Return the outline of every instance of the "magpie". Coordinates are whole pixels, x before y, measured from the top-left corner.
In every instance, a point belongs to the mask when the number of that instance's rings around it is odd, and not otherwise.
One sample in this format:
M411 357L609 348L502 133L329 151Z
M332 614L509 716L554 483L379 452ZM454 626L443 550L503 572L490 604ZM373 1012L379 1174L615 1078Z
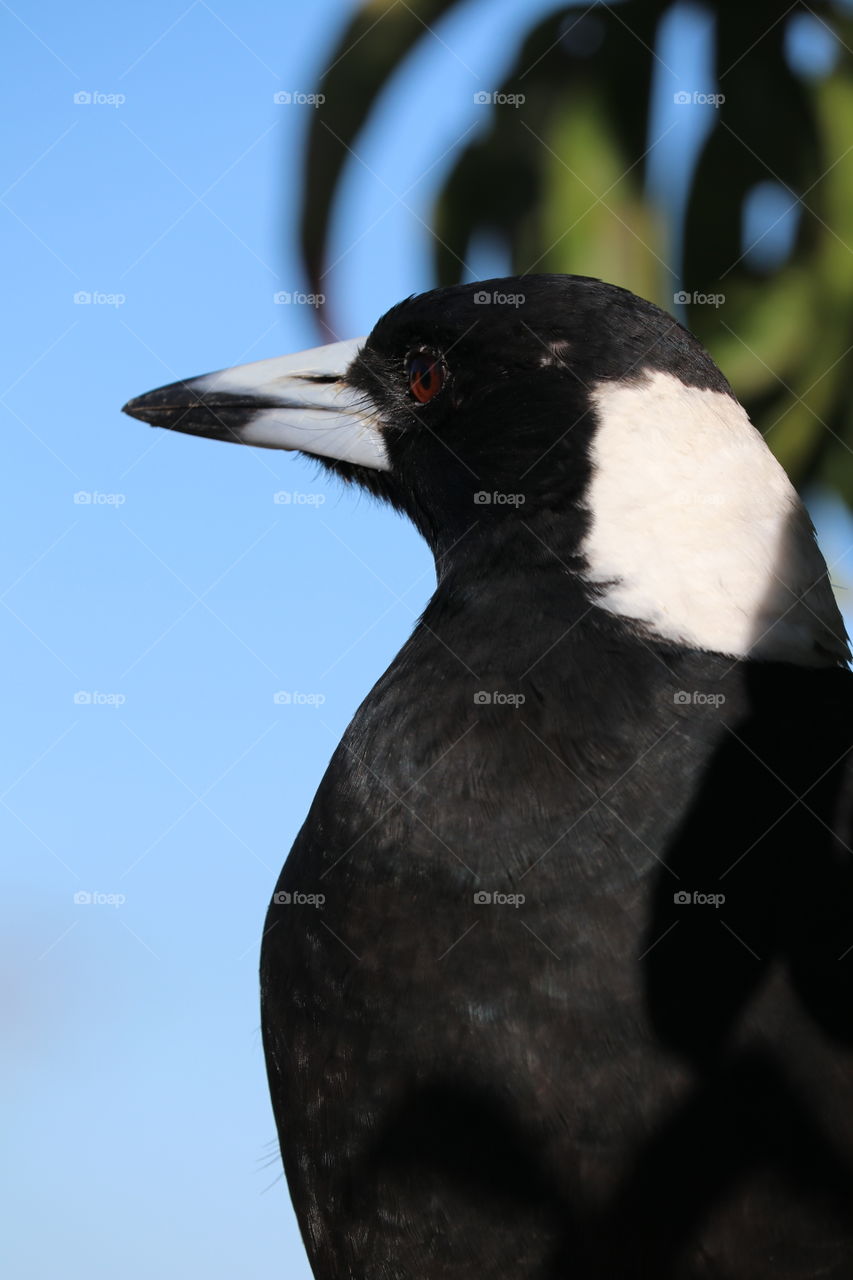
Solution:
M532 275L469 283L412 296L383 315L370 335L177 383L132 400L125 411L144 422L196 435L301 453L407 515L435 553L437 588L401 651L361 705L334 754L272 895L261 948L262 1030L270 1090L289 1188L314 1275L323 1280L843 1280L853 1275L853 851L851 773L853 690L847 638L809 518L788 479L702 345L668 313L616 286L576 275Z

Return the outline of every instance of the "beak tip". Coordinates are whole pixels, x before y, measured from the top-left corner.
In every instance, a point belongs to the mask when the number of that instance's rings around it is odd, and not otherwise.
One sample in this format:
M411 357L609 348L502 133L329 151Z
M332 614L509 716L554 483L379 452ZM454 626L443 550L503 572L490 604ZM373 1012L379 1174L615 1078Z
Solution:
M145 422L151 425L156 423L155 411L147 395L143 395L129 400L122 407L121 412L132 418Z

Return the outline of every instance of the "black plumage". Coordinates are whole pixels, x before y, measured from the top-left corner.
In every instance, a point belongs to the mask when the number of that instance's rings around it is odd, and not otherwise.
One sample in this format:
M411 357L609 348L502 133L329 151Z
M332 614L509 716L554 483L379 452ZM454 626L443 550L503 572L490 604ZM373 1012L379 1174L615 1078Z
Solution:
M342 378L383 437L385 470L324 458L325 464L406 512L435 551L438 585L410 639L359 708L332 760L278 882L264 930L261 970L263 1035L273 1104L289 1187L315 1275L322 1280L764 1280L848 1280L853 1266L853 870L850 765L853 695L843 632L826 609L798 663L705 651L610 610L585 572L594 435L602 428L594 387L643 383L651 370L734 402L729 386L699 344L666 313L614 287L573 277L528 277L435 291L400 304L382 319ZM406 375L414 352L440 362L442 388L427 404L414 403ZM215 401L201 383L159 393L169 412ZM524 294L523 305L475 303L476 292Z

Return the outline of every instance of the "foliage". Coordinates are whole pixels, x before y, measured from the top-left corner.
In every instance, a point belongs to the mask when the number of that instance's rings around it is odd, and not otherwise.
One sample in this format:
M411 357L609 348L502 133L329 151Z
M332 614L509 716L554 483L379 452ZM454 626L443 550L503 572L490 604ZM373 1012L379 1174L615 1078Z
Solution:
M671 211L651 201L647 179L653 92L663 71L655 50L660 25L673 4L655 0L626 0L623 4L563 9L537 24L522 43L500 91L525 94L522 109L490 106L491 128L461 150L436 202L433 219L436 278L442 284L459 280L471 238L485 231L506 242L515 272L556 271L602 276L675 310L674 296L682 288L693 298L724 295L722 306L691 301L680 315L707 345L797 484L825 483L853 504L853 402L848 392L853 370L853 89L846 62L853 48L853 19L827 3L779 5L768 0L708 4L716 30L716 83L723 96L692 173L684 227L676 228ZM312 283L319 293L333 201L350 152L382 89L419 39L453 7L452 0L366 3L341 35L320 89L326 101L313 115L307 155L302 213L302 244ZM800 209L795 244L785 260L763 269L743 247L744 200L757 183L780 183ZM794 72L786 55L785 28L799 13L809 13L836 34L841 54L834 70L818 78Z

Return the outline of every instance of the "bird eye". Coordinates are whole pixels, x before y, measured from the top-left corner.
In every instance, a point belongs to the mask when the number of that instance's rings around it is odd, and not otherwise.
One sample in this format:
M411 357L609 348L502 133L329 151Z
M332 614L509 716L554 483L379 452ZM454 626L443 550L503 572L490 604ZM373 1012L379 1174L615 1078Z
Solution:
M432 400L443 387L446 376L446 368L440 357L430 352L420 352L408 357L406 369L410 394L420 403L425 404Z

